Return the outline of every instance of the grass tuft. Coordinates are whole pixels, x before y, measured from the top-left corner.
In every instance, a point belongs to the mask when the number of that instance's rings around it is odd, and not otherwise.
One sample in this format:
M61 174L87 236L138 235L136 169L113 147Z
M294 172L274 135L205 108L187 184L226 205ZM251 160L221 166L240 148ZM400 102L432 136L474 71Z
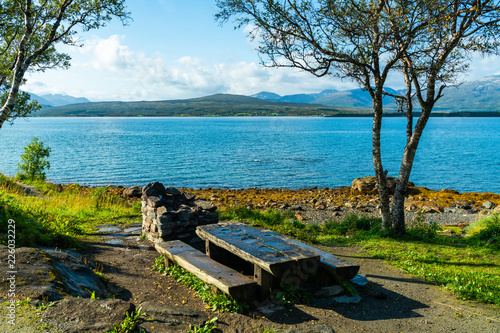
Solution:
M127 311L125 318L121 324L122 325L114 325L114 329L111 331L106 333L133 333L137 331L137 326L139 322L141 316L144 316L145 314L140 307L139 308L135 310L130 315Z
M155 263L152 268L152 269L164 274L167 274L171 276L177 281L192 289L197 292L202 299L204 303L211 307L212 310L218 312L228 312L241 313L245 312L248 306L238 302L226 294L222 293L213 294L211 286L202 281L194 275L186 271L175 263L170 267L166 267L164 261L164 256L156 257Z
M218 319L218 317L213 317L215 318L210 319L203 324L205 325L199 326L195 325L191 325L187 332L188 333L207 333L211 332L215 329L217 329L216 323Z

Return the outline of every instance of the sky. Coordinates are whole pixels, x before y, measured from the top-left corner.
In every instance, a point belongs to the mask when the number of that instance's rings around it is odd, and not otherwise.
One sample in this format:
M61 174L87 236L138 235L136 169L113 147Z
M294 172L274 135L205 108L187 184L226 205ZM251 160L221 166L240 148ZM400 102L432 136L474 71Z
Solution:
M62 94L87 98L92 101L130 101L182 99L199 97L219 93L250 95L263 91L270 91L281 95L319 92L326 89L348 90L358 87L354 82L330 77L318 78L309 73L290 68L270 68L262 66L256 49L258 44L247 37L248 28L234 29L231 21L221 26L214 18L217 8L213 0L128 0L127 6L133 20L125 27L117 20L102 28L79 35L84 46L58 46L59 50L70 54L72 66L69 70L54 69L27 75L27 82L23 90L39 95L50 94ZM488 58L474 57L469 74L464 79L469 80L500 73L500 58ZM387 85L396 89L402 88L401 81L391 77Z

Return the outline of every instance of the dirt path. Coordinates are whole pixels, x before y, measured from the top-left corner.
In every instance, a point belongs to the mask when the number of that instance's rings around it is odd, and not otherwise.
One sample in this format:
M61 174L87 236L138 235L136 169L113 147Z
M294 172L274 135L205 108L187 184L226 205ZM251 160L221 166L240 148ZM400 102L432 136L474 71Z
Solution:
M110 278L109 290L117 298L130 301L137 306L146 301L194 310L202 316L219 317L218 326L223 332L259 332L266 328L273 328L279 332L451 332L500 332L500 312L488 306L459 301L448 292L426 281L408 276L391 267L380 260L365 256L359 247L339 247L322 249L361 265L360 273L365 275L370 282L368 287L356 287L362 299L358 304L346 304L336 303L330 299L314 299L311 304L283 307L264 302L247 316L232 314L216 314L209 310L193 292L167 276L163 276L151 270L154 260L158 255L149 241L123 233L117 233L104 236L97 236L87 243L88 249L88 256L103 268L103 273ZM165 332L184 331L189 326L180 322L176 327L171 322L143 321L141 328L147 332ZM127 226L119 226L123 230Z
M88 250L86 254L109 279L108 291L110 297L132 302L136 307L140 307L143 302L152 302L161 305L169 305L175 308L183 308L195 311L198 316L205 318L214 314L207 309L199 297L191 290L176 282L168 276L162 275L151 269L158 254L150 242L140 238L136 235L130 235L138 232L126 233L127 230L135 229L133 225L120 225L121 232L111 233L101 236L94 237L85 243ZM185 332L189 326L189 322L179 320L175 324L168 320L151 320L143 322L140 326L145 332ZM104 226L111 229L116 226Z

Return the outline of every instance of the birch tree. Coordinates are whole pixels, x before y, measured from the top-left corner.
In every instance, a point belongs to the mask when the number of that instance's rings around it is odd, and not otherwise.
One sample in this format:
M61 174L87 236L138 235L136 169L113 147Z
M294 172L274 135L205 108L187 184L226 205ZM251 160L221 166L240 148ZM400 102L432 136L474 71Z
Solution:
M29 101L28 95L20 91L20 87L25 80L26 73L33 71L43 71L53 68L66 68L70 66L70 58L68 54L59 52L56 48L56 44L78 45L77 33L100 28L114 18L118 18L125 23L129 16L125 9L125 0L0 0L0 90L3 94L2 105L0 111L0 129L6 121L26 115L39 108L39 104Z
M405 233L404 202L408 182L419 142L431 113L436 102L444 95L446 87L456 83L458 75L467 71L469 59L472 54L498 54L500 31L500 1L455 1L431 1L425 6L426 10L417 19L425 22L426 28L421 31L419 36L415 38L410 47L405 47L404 55L400 61L407 88L406 96L400 97L405 105L407 124L407 142L403 154L392 209L392 227L399 233ZM396 31L393 42L396 48L407 44L409 37ZM416 102L421 114L413 127L413 102Z
M250 36L260 41L259 52L264 65L276 67L295 67L311 73L319 77L329 75L352 79L370 94L373 104L372 156L381 205L382 224L384 228L395 228L397 232L404 233L404 198L416 151L422 133L434 104L441 96L444 88L463 66L466 58L462 53L473 49L493 53L497 45L493 41L497 33L499 13L497 3L490 1L458 1L424 0L415 1L361 0L216 0L219 11L215 18L224 23L233 18L236 27L253 26ZM397 96L407 113L407 143L403 155L395 198L391 208L386 176L381 157L380 135L384 112L382 102L383 96L389 94L383 90L390 72L403 72L408 90L406 96ZM413 90L423 111L418 123L413 127Z

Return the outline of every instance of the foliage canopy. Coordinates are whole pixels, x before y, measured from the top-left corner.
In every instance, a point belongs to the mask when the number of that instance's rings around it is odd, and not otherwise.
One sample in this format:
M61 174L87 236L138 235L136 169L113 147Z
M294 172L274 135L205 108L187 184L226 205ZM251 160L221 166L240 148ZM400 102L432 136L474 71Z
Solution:
M21 94L19 89L25 80L24 77L27 72L42 71L53 68L66 68L70 66L70 56L56 49L56 44L78 45L79 41L77 37L78 32L83 32L93 29L97 29L103 26L116 16L125 23L128 18L128 14L125 10L125 0L1 0L0 8L0 92L3 97L0 112L0 129L5 121L28 114L40 108L38 104L30 102L27 94Z
M19 163L19 170L18 177L21 179L28 179L32 181L36 180L40 180L42 181L46 179L45 170L50 168L50 163L47 158L50 156L51 148L44 146L43 142L40 141L38 137L34 137L31 141L24 149L24 153L20 155L21 159L21 163Z

